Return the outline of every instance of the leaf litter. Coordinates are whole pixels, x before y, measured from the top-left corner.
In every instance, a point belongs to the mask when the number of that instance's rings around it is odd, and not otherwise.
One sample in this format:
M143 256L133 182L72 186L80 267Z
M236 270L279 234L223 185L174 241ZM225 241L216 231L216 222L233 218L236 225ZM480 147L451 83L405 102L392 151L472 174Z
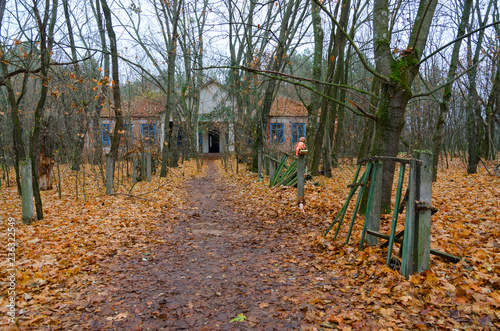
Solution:
M302 215L296 204L296 192L294 188L270 187L258 182L256 175L245 171L226 171L220 162L210 160L198 174L194 162L185 162L176 174L172 172L164 179L154 176L152 183L140 182L133 188L132 195L146 194L147 200L125 195L105 196L97 178L87 176L85 186L85 202L81 186L77 202L75 186L75 172L63 172L62 199L58 197L57 190L43 192L45 219L30 226L16 225L17 247L16 251L18 328L23 329L141 329L145 328L230 329L325 329L360 330L369 328L395 330L418 329L500 329L500 243L499 238L500 179L486 174L466 175L458 163L442 171L433 187L433 204L440 210L432 218L432 248L469 259L453 265L433 255L430 270L406 280L398 273L385 265L386 250L376 246L357 251L362 223L357 219L350 245L344 246L346 228L342 228L338 239L333 243L331 235L324 238L322 233L342 206L348 194L346 186L353 179L352 166L336 169L332 179L321 178L321 187L306 183L306 216ZM21 218L20 203L15 187L6 188L4 182L0 192L4 217ZM381 232L388 232L391 217L383 217ZM5 313L8 297L5 289L0 300L1 308ZM0 277L6 279L5 268L2 264ZM246 320L230 323L239 316L244 316ZM122 186L118 192L127 193L129 188Z

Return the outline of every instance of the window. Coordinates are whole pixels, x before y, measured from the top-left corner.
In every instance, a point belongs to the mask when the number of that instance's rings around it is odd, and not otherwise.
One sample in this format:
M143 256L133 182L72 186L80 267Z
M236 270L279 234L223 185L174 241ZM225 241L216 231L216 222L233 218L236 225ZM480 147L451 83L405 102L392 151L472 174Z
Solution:
M271 143L283 143L284 141L284 124L282 123L271 123L270 126L270 131L271 135L270 140Z
M155 124L142 124L141 127L141 133L143 141L147 144L154 144L155 142Z
M132 140L133 142L133 124L123 124L123 129L125 133L125 137L129 138L131 142Z
M203 144L203 136L201 132L199 134L199 146L202 146Z
M102 124L101 137L102 141L102 145L105 147L110 146L111 142L110 135L110 125L108 124Z
M178 131L177 141L177 145L180 146L183 144L184 131L182 127L180 127Z
M291 126L291 142L293 143L297 143L299 142L299 138L305 136L305 123L292 123Z

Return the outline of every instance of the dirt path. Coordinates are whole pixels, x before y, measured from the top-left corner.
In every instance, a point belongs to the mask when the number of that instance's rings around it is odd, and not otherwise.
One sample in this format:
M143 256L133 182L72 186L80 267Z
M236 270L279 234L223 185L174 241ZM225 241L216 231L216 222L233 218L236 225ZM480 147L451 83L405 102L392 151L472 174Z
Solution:
M158 243L144 248L143 256L129 258L120 256L103 263L95 285L83 290L79 299L80 305L68 307L68 313L61 325L65 329L99 329L236 330L280 330L299 329L312 321L308 316L315 308L302 302L313 293L317 294L324 285L321 273L314 269L299 268L297 263L315 259L305 247L297 247L293 239L306 226L304 221L285 220L278 222L258 220L253 215L243 216L235 211L230 187L224 184L214 162L208 160L208 176L186 182L184 196L187 205L179 207L173 222L167 223L153 235ZM230 322L241 313L247 319L242 322Z

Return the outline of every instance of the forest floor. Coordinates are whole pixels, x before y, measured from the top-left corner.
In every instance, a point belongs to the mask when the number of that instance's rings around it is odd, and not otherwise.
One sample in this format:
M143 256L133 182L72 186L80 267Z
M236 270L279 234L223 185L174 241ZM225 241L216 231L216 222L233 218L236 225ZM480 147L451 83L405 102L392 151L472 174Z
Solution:
M269 188L250 172L224 168L220 161L208 159L199 173L194 162L187 162L164 178L154 177L151 183L141 182L130 189L125 175L116 196L104 196L98 170L87 165L85 174L62 169L62 196L55 190L43 192L45 219L28 226L18 222L15 226L17 241L16 325L9 324L6 314L9 297L6 289L0 293L2 325L5 329L36 330L248 330L332 330L406 330L410 329L435 330L492 330L500 328L500 178L483 173L467 176L457 160L447 169L443 169L433 187L433 203L440 211L433 216L432 248L469 259L453 264L432 256L431 270L407 279L385 265L386 250L376 246L357 251L362 223L358 218L350 245L344 245L346 228L342 228L335 243L330 235L325 238L321 235L340 209L348 194L346 186L354 175L354 166L346 165L336 170L333 179L317 178L321 186L306 185L306 215L296 207L296 190L292 188ZM0 191L2 222L2 247L6 247L7 216L20 219L20 202L14 187L7 188L3 182ZM7 258L2 257L0 274L3 284L7 283ZM383 215L382 232L388 232L391 215Z

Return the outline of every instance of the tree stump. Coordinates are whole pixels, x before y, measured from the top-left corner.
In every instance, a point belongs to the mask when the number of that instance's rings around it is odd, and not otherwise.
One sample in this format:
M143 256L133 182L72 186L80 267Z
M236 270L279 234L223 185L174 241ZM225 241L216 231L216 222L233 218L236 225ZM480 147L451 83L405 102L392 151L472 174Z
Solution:
M40 153L39 179L39 188L44 191L46 190L50 190L54 187L52 185L53 179L53 175L54 159L45 155L44 153Z

